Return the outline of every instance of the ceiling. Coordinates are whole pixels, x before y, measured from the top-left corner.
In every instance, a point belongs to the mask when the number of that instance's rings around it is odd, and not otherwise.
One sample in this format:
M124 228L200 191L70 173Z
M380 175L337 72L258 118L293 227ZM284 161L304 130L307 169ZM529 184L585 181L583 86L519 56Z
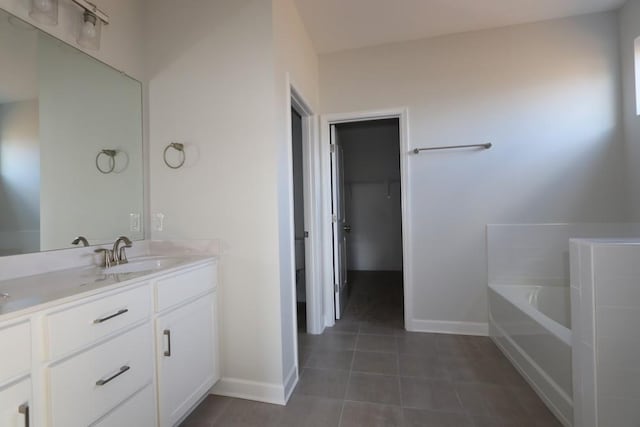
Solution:
M321 54L343 50L463 32L525 23L617 9L624 4L626 0L296 0L299 11L316 49Z

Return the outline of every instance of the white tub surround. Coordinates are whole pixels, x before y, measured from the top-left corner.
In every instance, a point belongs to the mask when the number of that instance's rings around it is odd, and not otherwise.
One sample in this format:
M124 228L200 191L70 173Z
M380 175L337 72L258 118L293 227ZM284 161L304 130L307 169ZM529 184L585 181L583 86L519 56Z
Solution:
M19 426L27 424L44 427L83 425L116 426L120 425L153 426L173 426L180 422L207 393L220 377L217 314L217 258L211 254L216 245L209 242L190 244L173 242L134 242L134 248L128 253L130 262L107 271L92 264L94 247L21 256L0 258L1 270L5 276L0 282L0 293L10 294L0 305L0 348L12 348L0 358L0 425ZM57 258L64 269L45 272L49 257ZM40 273L26 277L18 275L29 264ZM135 270L140 268L147 271L117 272L124 269Z
M571 296L573 332L573 346L575 425L582 427L636 427L640 419L640 330L640 240L571 240Z
M490 309L490 335L551 409L565 425L590 426L595 424L585 424L580 416L582 399L595 388L595 376L583 373L580 363L587 364L589 372L593 372L594 361L589 365L582 356L577 358L577 353L589 353L583 347L594 348L593 339L584 341L581 337L584 327L592 323L594 317L582 317L576 313L576 302L587 300L582 305L590 306L589 292L577 296L577 280L584 268L579 266L573 243L569 257L569 241L573 238L627 237L640 235L640 223L575 223L571 224L513 224L487 225L488 274ZM569 294L570 276L572 289ZM595 412L595 405L588 407Z
M560 287L499 285L489 284L490 317L490 336L564 425L572 425L573 404L572 399L571 331L569 327L568 310L569 299L567 290Z

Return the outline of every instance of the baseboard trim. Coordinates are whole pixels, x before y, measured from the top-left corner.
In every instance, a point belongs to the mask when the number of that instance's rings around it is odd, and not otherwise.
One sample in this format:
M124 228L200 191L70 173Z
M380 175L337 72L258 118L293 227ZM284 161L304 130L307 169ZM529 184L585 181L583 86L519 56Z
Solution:
M284 392L285 402L288 402L289 399L294 390L299 378L298 373L298 366L294 365L287 376L284 383Z
M251 381L235 378L221 378L211 391L212 394L243 399L281 405L286 405L285 392L285 387L281 384L277 384Z
M412 319L409 325L407 325L407 330L414 332L425 332L449 334L454 334L480 336L489 336L489 328L488 323L474 322L439 321L433 320Z

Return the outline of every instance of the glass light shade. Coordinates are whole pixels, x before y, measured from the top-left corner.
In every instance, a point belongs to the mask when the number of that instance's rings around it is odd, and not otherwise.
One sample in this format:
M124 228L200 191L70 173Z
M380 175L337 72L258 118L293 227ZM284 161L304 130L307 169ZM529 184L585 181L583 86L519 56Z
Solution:
M31 18L40 23L47 25L58 25L58 0L31 0L31 9L29 14Z
M89 11L85 11L83 17L82 23L77 41L79 45L87 49L98 50L100 46L100 44L102 21Z

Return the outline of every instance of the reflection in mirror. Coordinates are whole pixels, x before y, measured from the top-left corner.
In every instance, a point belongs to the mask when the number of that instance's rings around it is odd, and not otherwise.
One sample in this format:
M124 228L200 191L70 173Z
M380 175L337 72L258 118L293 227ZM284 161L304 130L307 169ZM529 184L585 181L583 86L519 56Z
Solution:
M18 254L71 247L71 242L79 235L86 236L91 245L114 241L120 234L142 240L143 184L141 84L135 80L0 10L0 136L0 255Z

